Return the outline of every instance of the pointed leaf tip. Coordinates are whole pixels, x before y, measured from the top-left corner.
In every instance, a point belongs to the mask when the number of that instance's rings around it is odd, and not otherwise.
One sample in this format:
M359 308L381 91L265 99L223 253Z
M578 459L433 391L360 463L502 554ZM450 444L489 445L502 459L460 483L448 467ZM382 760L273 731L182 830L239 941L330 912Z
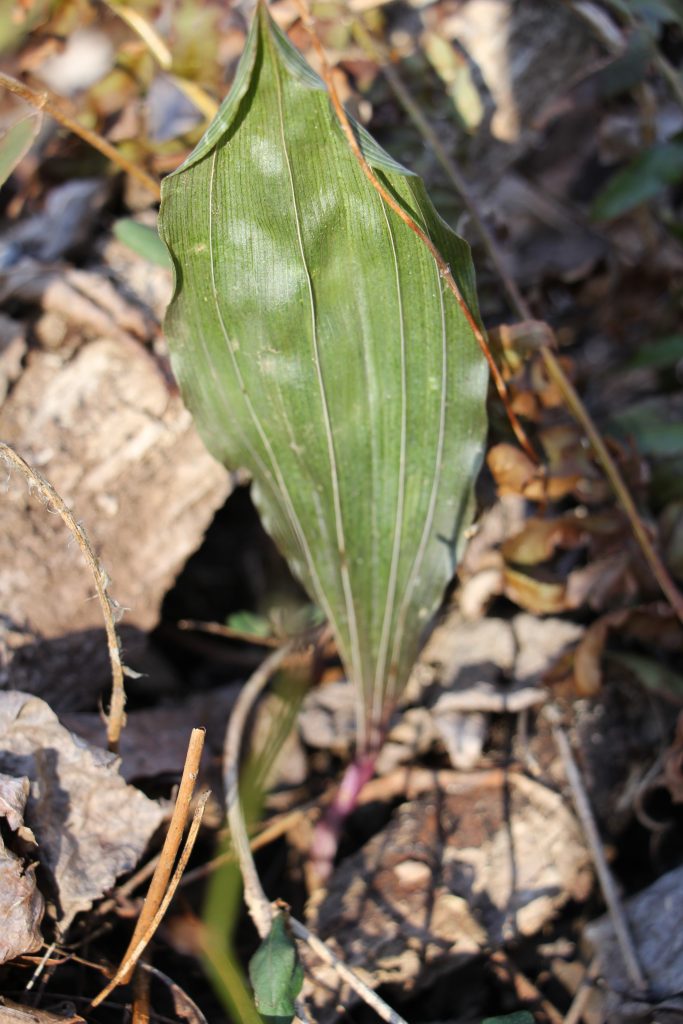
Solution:
M229 467L248 467L254 482L252 492L264 524L332 626L346 670L357 686L360 742L377 729L408 678L428 622L450 580L472 515L472 492L485 444L487 367L472 331L425 246L381 199L360 168L333 113L325 88L261 6L252 26L230 95L194 153L164 184L159 227L176 263L178 284L165 323L175 371L185 399L211 452ZM478 311L469 246L440 220L422 184L359 130L366 157L382 173L384 185L425 229L449 265L474 316ZM270 26L266 37L259 24L267 14Z

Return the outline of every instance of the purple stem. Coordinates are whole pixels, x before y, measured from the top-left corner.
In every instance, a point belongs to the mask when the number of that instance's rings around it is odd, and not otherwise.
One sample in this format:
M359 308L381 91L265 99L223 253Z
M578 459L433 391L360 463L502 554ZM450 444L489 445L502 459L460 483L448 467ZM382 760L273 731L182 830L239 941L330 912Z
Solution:
M315 874L321 883L325 883L331 874L343 827L346 820L357 806L359 794L363 787L373 776L378 752L360 754L347 766L336 795L315 828L311 846L311 859Z

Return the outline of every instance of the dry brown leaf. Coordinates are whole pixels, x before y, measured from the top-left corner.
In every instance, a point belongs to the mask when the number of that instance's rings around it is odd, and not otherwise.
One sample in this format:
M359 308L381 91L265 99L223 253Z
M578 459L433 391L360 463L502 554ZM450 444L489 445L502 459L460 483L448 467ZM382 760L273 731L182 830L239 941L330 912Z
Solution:
M630 574L630 558L628 552L620 552L611 556L595 560L584 566L574 570L562 578L542 569L531 572L522 572L509 566L505 567L503 574L505 595L523 608L536 614L553 614L576 609L585 604L596 610L602 609L610 599L618 594L622 599L637 594L637 586Z
M492 447L487 456L487 464L494 477L499 491L501 495L524 493L525 489L536 477L536 468L530 458L518 447L508 444L499 444Z
M517 494L536 501L551 500L558 500L573 492L580 481L580 474L575 470L563 468L561 472L542 473L522 450L512 445L503 443L492 447L487 456L487 464L495 480L500 495Z
M83 522L105 568L113 574L112 595L127 609L125 622L147 631L157 624L162 600L188 555L195 550L213 514L230 490L230 477L206 453L178 396L171 394L160 366L140 344L103 337L83 347L66 363L37 350L0 411L0 436L39 468ZM90 601L92 581L59 521L28 496L24 480L13 475L2 501L3 529L0 539L0 559L5 567L0 580L0 605L7 616L51 638L102 626L98 603Z
M423 989L437 976L467 962L490 944L496 945L516 935L532 935L549 922L567 899L586 899L592 883L590 859L577 823L558 794L524 777L509 774L510 802L507 812L500 773L456 779L449 787L402 805L387 826L341 864L315 913L314 929L373 985L400 983L404 993ZM316 1019L323 1024L336 1019L336 1004L349 1007L349 994L338 990L338 979L316 969ZM325 990L328 982L335 996Z
M84 1018L73 1013L67 1013L58 1015L51 1012L33 1007L26 1006L16 1003L4 996L0 996L0 1024L85 1024Z
M87 909L113 885L119 875L135 867L149 840L164 818L165 808L123 781L112 755L86 744L67 731L44 701L16 691L0 692L0 769L10 775L27 775L31 784L25 819L37 838L39 861L54 888L58 903L58 927L62 935L77 913Z
M683 867L679 867L662 876L627 902L625 908L630 932L635 944L637 955L648 982L647 999L643 993L633 998L624 977L623 957L610 917L604 917L590 924L584 932L597 957L597 968L604 979L607 998L605 1019L611 1023L631 1024L655 1021L659 1024L674 1024L683 1018L683 930L680 923L683 918Z
M551 558L558 547L567 548L575 548L585 542L586 530L584 523L574 515L569 515L544 519L530 516L521 532L504 542L500 550L506 560L521 565L534 565Z
M36 885L35 864L25 864L22 858L7 848L0 837L0 920L2 924L0 931L0 964L22 954L36 951L43 943L40 926L44 913L44 901ZM33 840L32 833L22 824L29 788L27 777L16 777L0 774L0 818L4 818L12 832L17 833L24 842ZM0 1021L2 1012L0 1007Z
M580 696L594 696L599 690L602 684L602 673L601 660L607 637L610 628L622 625L629 616L629 611L625 609L610 613L593 622L586 631L574 654L574 678L577 691Z
M520 572L508 566L504 570L503 574L505 595L517 605L539 615L550 614L556 614L567 610L566 587L565 583L535 578L527 573Z

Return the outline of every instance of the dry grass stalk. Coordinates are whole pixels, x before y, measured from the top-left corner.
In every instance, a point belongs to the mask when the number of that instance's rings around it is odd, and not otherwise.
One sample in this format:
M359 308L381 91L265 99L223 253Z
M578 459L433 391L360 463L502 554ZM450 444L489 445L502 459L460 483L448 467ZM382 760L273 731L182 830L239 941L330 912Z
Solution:
M294 644L290 642L267 657L241 690L229 720L224 749L224 785L226 796L227 812L233 846L239 860L244 886L245 903L262 940L269 934L274 914L274 909L262 887L251 850L239 794L239 769L240 753L247 720L261 694L291 652ZM317 937L300 922L287 915L293 934L308 945L324 962L333 967L341 978L388 1024L408 1024L405 1020L389 1006L347 966ZM305 1009L299 1002L297 1012L300 1022L308 1019Z
M156 199L160 199L160 186L156 180L122 154L104 138L84 126L60 107L59 103L46 91L38 92L4 72L0 72L0 86L27 102L36 109L44 111L64 127L71 131L144 186L154 195Z
M30 489L36 489L46 505L54 509L75 538L92 573L104 620L112 672L112 692L109 713L107 717L107 737L109 749L116 753L125 719L125 703L124 670L120 642L116 631L114 614L118 607L108 593L109 579L97 557L82 524L77 521L69 508L53 486L6 443L0 441L0 458L9 466L20 471L27 481Z
M154 935L174 896L194 846L198 834L206 803L210 795L208 790L198 800L186 842L164 895L144 931L139 936L135 944L131 944L114 976L101 992L92 1000L91 1007L99 1006L117 986L126 983L139 959Z
M627 976L635 990L642 994L647 988L647 982L640 965L636 949L615 881L609 866L583 781L566 733L559 721L559 716L555 709L548 709L547 713L551 723L554 738L572 794L576 810L589 846L604 899L611 918L616 938L623 958Z

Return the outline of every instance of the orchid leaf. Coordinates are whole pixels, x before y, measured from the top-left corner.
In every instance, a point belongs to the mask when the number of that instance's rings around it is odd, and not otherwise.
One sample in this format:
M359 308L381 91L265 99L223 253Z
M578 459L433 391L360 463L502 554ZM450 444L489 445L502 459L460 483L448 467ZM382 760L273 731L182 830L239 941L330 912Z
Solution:
M295 1011L295 1002L303 983L303 969L300 963L294 941L287 930L285 915L280 912L273 920L270 932L250 961L249 972L254 991L257 1007L263 1020L270 1024L288 1024L293 1019Z
M18 114L14 121L7 126L0 126L0 187L4 184L13 172L18 164L28 151L38 135L42 122L42 113L38 111L29 111Z
M197 148L163 184L159 230L172 255L177 280L166 322L174 369L187 404L210 451L228 467L246 467L253 476L253 495L265 526L333 627L342 659L358 690L359 743L375 743L388 711L408 678L426 628L452 575L472 513L472 490L485 447L487 368L473 332L426 247L383 201L362 171L335 116L325 87L259 3L231 92ZM470 248L437 216L421 180L393 160L357 125L357 139L376 175L408 214L426 231L449 264L473 316L478 317Z

